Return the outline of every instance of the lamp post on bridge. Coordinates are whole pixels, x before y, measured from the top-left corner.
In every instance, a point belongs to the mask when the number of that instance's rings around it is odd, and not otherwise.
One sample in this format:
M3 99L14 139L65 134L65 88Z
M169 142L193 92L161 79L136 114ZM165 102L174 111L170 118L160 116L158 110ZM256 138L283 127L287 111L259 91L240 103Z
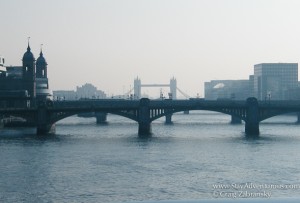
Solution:
M265 97L265 103L269 103L270 104L271 95L271 91L267 91L267 93Z
M269 104L270 104L271 95L271 91L268 91L267 96Z

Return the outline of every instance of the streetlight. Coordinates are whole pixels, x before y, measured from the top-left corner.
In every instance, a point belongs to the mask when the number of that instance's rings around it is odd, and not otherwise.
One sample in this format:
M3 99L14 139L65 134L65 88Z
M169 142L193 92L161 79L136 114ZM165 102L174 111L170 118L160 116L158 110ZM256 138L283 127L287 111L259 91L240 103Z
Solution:
M267 93L267 97L270 105L271 94L271 91L268 91Z

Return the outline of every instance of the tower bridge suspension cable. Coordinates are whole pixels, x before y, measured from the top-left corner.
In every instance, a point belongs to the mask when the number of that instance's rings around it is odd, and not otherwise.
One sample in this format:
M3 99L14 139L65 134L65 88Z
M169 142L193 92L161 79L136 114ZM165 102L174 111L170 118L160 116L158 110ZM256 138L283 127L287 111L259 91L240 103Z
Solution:
M177 87L176 89L186 98L188 99L191 98L188 94L185 93Z
M124 94L124 96L126 96L131 95L134 89L135 88L131 88L129 91Z

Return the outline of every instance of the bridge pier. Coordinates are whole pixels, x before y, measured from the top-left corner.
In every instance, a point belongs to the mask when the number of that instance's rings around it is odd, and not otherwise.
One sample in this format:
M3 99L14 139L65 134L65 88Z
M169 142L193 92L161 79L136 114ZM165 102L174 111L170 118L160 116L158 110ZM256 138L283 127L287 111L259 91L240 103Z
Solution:
M151 127L151 123L139 123L139 125L138 134L140 138L144 138L151 137L152 131Z
M168 125L169 125L173 124L172 119L172 115L174 114L172 114L170 109L166 109L164 110L166 114L165 117L165 124Z
M297 115L297 122L295 123L300 124L300 112L298 112Z
M247 102L247 106L245 126L245 130L246 136L253 137L258 137L259 135L259 115L258 102L256 98L252 97L250 98L248 98L246 102Z
M172 114L167 114L165 117L166 121L165 119L165 124L169 125L172 124L173 124L172 119Z
M38 125L37 128L37 135L44 135L51 134L55 134L55 124L51 124L47 125Z
M42 107L38 107L37 118L37 135L54 134L55 132L55 124L51 124L49 121L49 115L45 106L40 106Z
M187 115L189 114L189 110L185 110L183 113Z
M232 115L231 116L231 124L241 124L242 122L242 121L239 117Z
M138 122L139 126L138 133L139 137L142 138L150 137L152 133L151 128L150 111L149 105L150 101L148 98L143 98L141 99L140 100L139 107Z
M99 112L95 112L96 122L98 124L103 124L107 123L107 113Z

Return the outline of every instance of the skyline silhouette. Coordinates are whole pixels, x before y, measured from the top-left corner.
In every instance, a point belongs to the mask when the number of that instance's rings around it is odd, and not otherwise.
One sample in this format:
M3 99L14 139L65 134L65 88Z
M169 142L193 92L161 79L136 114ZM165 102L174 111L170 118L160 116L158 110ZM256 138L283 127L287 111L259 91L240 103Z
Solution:
M28 35L31 37L30 42L33 54L37 57L40 49L40 44L43 44L43 52L48 64L51 90L66 89L72 89L87 82L110 94L121 94L132 86L134 78L138 76L146 83L166 83L174 76L178 81L178 86L190 96L204 95L204 82L219 79L247 79L253 72L254 64L283 62L290 63L298 63L300 56L299 39L300 29L298 25L300 2L295 0L285 1L281 0L247 1L231 0L223 1L218 0L188 1L173 0L151 1L122 1L118 0L106 1L98 1L90 0L82 2L64 1L45 1L41 2L33 0L25 2L14 0L4 0L0 7L4 8L0 15L3 20L2 25L0 54L6 58L5 65L21 65L21 57L26 48Z

